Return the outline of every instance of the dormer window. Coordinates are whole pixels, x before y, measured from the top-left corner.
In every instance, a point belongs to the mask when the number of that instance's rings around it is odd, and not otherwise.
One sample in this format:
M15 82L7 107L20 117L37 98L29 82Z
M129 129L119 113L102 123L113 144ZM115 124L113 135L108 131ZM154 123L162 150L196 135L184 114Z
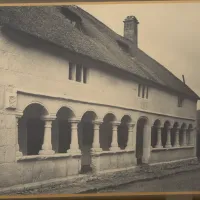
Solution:
M74 27L75 27L80 30L81 30L81 23L82 19L74 12L68 8L66 7L62 7L61 10L61 12L66 18L73 26Z
M149 90L148 86L144 86L146 85L139 84L138 87L138 97L139 97L143 98L148 99L149 95Z
M183 98L179 96L178 99L178 107L182 107L183 105L184 98L183 100Z
M88 69L84 66L81 64L79 64L69 63L69 74L68 78L69 80L73 80L77 82L87 83L87 77Z

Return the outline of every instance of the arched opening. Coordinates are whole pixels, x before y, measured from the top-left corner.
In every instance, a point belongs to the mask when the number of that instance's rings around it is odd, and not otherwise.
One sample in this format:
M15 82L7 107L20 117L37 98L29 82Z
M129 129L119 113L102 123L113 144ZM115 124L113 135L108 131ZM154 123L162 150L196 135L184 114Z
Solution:
M19 136L18 137L20 150L23 154L24 155L38 155L40 150L42 149L42 147L44 136L44 122L41 118L48 114L47 110L41 105L36 103L33 104L31 104L25 108L22 118L19 120L18 129Z
M180 130L179 135L179 142L180 146L183 146L184 144L184 133L185 135L184 129L186 128L186 124L184 123L183 123Z
M128 125L131 121L131 120L130 116L126 115L122 117L121 122L121 123L118 128L118 144L120 148L121 150L122 148L122 150L126 148L128 140L128 129L129 129Z
M176 131L179 126L178 122L175 122L172 129L171 130L171 142L172 146L175 146L176 132Z
M109 151L110 146L111 148L112 136L112 122L116 121L116 117L111 113L107 113L103 119L103 122L100 127L100 147L101 147L103 151Z
M75 116L72 110L66 107L61 107L58 111L56 115L57 119L53 121L52 126L52 146L53 150L57 153L66 153L69 148L70 148L71 138L71 123L68 121L72 118L75 117Z
M148 121L147 120L147 119L143 117L141 118L137 121L136 139L136 153L137 163L138 165L142 164L143 150L144 146L144 142L145 126L146 126Z
M92 147L94 134L94 126L93 121L97 119L97 115L92 111L87 111L82 117L81 121L78 126L79 142L80 148L82 153L81 164L81 173L86 173L92 171L91 164L91 154L90 152Z
M163 130L162 133L162 140L161 138L162 142L162 146L164 147L169 146L171 146L171 139L169 142L168 140L169 144L167 144L167 135L170 127L171 126L169 121L166 121L164 124Z
M161 124L160 120L157 119L157 121L156 119L151 129L151 145L154 149L156 147L158 139L158 127L159 129Z

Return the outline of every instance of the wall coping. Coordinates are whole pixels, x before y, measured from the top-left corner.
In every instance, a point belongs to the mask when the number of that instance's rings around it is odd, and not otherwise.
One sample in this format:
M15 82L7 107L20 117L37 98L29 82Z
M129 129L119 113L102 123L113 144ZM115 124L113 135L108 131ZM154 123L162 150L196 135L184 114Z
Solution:
M90 154L93 156L97 156L104 155L107 154L105 155L114 154L121 154L126 153L133 152L136 150L132 149L126 149L122 150L112 151L107 151L93 152Z
M77 154L63 153L55 153L57 154L49 155L31 155L19 157L16 158L17 163L18 162L27 161L44 160L54 159L65 158L75 157L79 157L82 155L78 153Z
M105 106L114 108L127 110L141 112L149 114L159 115L160 116L169 117L177 119L182 119L187 120L194 121L197 119L195 118L189 118L178 116L172 116L174 115L160 113L149 110L145 110L133 108L114 105L98 103L99 102L83 101L64 96L48 94L44 94L36 92L23 90L21 89L17 89L17 93L19 93L27 95L31 95L43 97L50 98L65 100L73 102L77 102L85 104L90 104L100 106Z
M191 149L195 147L193 146L179 146L181 147L177 147L165 148L152 148L151 152L152 150L152 152L155 151L167 151L176 150L187 149Z

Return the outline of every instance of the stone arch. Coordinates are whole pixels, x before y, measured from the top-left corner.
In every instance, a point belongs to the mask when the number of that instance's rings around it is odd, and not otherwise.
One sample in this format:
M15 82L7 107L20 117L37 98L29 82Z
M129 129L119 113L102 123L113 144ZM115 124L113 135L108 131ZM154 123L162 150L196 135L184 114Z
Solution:
M142 116L138 119L136 129L136 152L137 164L142 164L143 161L144 148L147 144L146 141L147 143L148 137L150 140L150 137L146 134L148 134L147 131L147 126L149 126L149 121L148 117L144 116ZM145 139L146 137L147 139Z
M105 115L104 114L103 122L100 126L100 147L101 147L103 151L108 151L111 146L112 138L112 123L114 123L117 119L115 115L111 112L110 112Z
M131 117L129 115L125 115L121 118L121 122L119 126L118 127L118 144L120 149L125 149L127 145L128 139L128 135L129 125L132 121Z
M162 127L161 126L161 120L160 119L156 119L153 124L152 128L151 129L151 145L154 149L156 147L158 139L158 128Z
M81 173L85 173L92 170L91 161L91 154L90 154L93 142L94 134L94 121L98 119L97 114L93 111L86 111L82 116L81 120L78 126L78 135L80 148L82 153L81 164Z
M44 122L43 118L49 115L49 112L42 104L35 102L32 103L27 105L23 111L23 114L18 123L18 139L20 151L25 155L37 155L42 148L43 141L44 135Z
M71 126L70 119L75 118L75 115L73 110L72 109L65 106L63 106L59 108L56 113L56 118L52 123L52 146L53 150L57 153L65 153L69 150L71 141Z
M98 117L95 111L91 110L88 110L84 112L81 118L81 120L86 121L94 121L98 119Z
M49 115L50 114L49 109L48 107L41 102L37 101L32 101L28 103L22 108L23 115L25 111L26 113L26 110L35 105L36 106L38 106L43 107L44 111L44 115Z
M67 106L63 105L65 106L61 106L57 109L56 114L57 117L58 115L58 114L62 112L63 114L65 111L66 114L64 115L68 114L70 117L70 119L75 118L76 118L77 115L76 114L74 110L71 106Z
M117 119L116 115L112 112L109 112L105 114L103 118L103 122L106 118L107 121L107 119L112 122L117 121Z

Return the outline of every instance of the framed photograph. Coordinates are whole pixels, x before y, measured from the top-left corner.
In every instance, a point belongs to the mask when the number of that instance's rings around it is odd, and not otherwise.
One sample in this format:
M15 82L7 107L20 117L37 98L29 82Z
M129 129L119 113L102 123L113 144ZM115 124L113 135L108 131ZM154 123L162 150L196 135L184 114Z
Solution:
M187 3L145 3L139 2L94 3L61 3L51 5L40 4L36 5L1 5L0 10L0 195L44 195L91 194L103 196L110 192L110 197L119 196L126 193L133 194L160 194L168 192L175 192L181 194L197 194L200 189L200 139L199 135L200 115L198 102L200 93L200 55L200 30L199 26L200 16L200 6L199 2Z

